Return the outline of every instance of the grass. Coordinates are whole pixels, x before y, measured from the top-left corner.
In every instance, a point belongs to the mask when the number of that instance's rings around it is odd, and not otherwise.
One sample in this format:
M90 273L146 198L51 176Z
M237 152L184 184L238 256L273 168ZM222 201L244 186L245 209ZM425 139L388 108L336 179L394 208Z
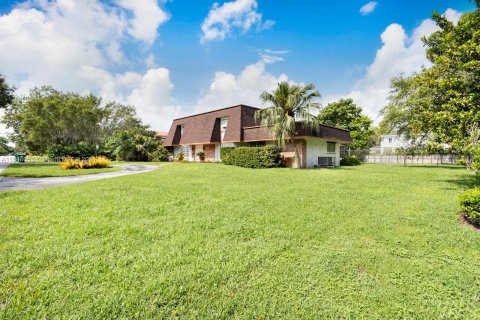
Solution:
M106 172L116 171L121 170L121 167L114 167L98 169L77 169L65 170L60 168L59 164L55 163L28 163L20 164L16 163L18 164L13 164L7 167L4 171L0 172L0 176L11 177L49 177L72 176L91 174Z
M347 168L312 170L273 169L255 170L212 164L174 164L152 172L44 190L0 193L0 318L9 319L31 318L203 318L374 319L476 319L480 311L480 234L458 223L457 194L480 181L461 168L449 167L367 165Z

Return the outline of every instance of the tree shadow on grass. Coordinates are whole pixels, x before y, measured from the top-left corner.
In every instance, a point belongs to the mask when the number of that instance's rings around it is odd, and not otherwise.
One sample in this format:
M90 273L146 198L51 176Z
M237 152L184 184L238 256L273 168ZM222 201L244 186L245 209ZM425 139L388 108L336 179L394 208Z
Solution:
M468 189L473 188L480 187L480 175L476 175L471 173L466 173L462 175L460 179L453 179L439 180L439 181L445 182L451 185L452 185L452 187L447 189L458 189L459 187L463 189Z

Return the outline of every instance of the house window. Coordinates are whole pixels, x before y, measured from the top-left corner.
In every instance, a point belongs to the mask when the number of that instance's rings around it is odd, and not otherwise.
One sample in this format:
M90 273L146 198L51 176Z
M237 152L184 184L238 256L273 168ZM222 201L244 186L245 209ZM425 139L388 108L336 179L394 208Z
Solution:
M264 141L257 141L253 142L249 142L248 145L250 147L262 147L266 146L266 142Z
M327 142L327 153L335 153L336 151L336 143L334 142Z
M221 118L220 120L221 136L221 142L223 142L224 138L224 137L228 123L228 118Z
M181 125L181 132L180 133L182 137L184 133L184 125Z
M183 146L182 147L182 152L184 156L185 159L190 159L192 154L192 150L190 145L185 145Z
M392 143L392 138L389 138L389 143Z

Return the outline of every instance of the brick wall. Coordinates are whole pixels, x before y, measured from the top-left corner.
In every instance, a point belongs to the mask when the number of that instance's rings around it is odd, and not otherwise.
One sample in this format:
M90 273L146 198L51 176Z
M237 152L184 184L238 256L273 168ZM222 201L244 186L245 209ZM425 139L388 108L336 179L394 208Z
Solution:
M213 144L205 144L207 145L203 145L203 149L205 153L205 160L210 161L214 161L215 159L215 145Z

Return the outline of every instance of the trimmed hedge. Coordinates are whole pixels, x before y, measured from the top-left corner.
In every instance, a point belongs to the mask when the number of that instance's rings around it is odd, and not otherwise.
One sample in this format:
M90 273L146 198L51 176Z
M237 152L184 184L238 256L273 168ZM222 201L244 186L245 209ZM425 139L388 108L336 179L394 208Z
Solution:
M343 158L342 158L340 162L340 165L345 166L356 166L361 164L361 161L355 156L347 156Z
M480 188L473 188L475 189L470 189L461 194L459 198L459 202L463 212L466 218L472 223L480 227Z
M265 147L251 147L225 148L221 148L221 158L223 163L227 165L232 165L249 168L270 168L282 166L281 149L274 146L267 146ZM223 151L223 157L222 154L222 149Z
M220 156L221 160L224 164L231 165L230 157L229 156L231 152L236 148L234 147L222 147L220 150Z

